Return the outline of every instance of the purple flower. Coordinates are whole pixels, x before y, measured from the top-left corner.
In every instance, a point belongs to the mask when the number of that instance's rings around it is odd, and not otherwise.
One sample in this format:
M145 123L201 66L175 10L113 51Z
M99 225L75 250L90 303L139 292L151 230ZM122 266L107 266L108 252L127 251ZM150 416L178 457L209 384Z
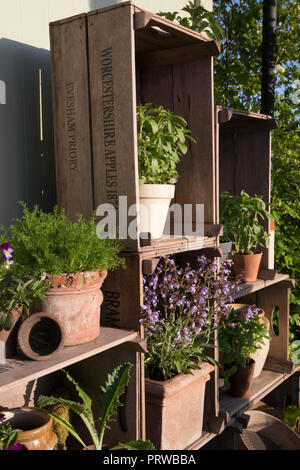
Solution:
M10 446L8 450L28 450L28 449L25 445L20 443L17 443L15 444L11 446Z
M12 254L14 250L12 248L9 248L1 250L3 251L4 258L7 260L13 259L12 258Z
M3 243L0 247L1 250L2 248L2 251L7 250L9 248L10 244L10 242L5 242L7 243Z
M0 423L3 423L6 419L6 418L5 414L1 413L0 414Z

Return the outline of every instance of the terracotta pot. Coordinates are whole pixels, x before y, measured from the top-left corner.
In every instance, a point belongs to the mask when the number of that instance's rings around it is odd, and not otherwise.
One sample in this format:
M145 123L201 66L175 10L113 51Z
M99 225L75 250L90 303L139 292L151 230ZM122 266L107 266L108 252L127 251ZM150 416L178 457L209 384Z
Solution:
M44 410L37 408L23 407L9 410L5 413L9 421L15 429L20 429L23 431L18 433L18 437L17 442L26 446L28 450L53 450L56 448L57 438L52 429L52 419Z
M257 254L252 254L246 255L240 254L236 254L233 259L234 262L233 267L233 272L236 277L240 277L241 281L245 283L247 282L252 283L256 281L257 279L260 264L262 256L262 252Z
M229 394L235 397L246 398L250 396L255 366L255 362L252 358L247 365L243 367L239 365L236 373L229 377L229 381L230 385ZM232 367L232 364L227 365L226 369Z
M14 323L12 328L8 331L0 328L0 348L2 344L2 348L0 350L0 362L3 354L3 359L12 357L16 354L17 346L17 338L18 332L21 322L21 317L19 311L13 311L12 314L14 318ZM3 346L4 343L4 348Z
M41 302L41 310L55 315L65 330L65 336L64 345L67 346L83 344L92 341L98 337L100 332L100 307L103 300L103 296L100 290L108 271L85 272L59 275L53 277L52 286L46 294L47 300Z
M146 415L146 436L154 445L157 450L182 450L192 444L201 436L202 432L204 405L204 399L206 382L210 379L210 374L215 368L208 363L203 363L200 370L192 370L190 374L181 374L165 381L158 381L147 379L145 381Z

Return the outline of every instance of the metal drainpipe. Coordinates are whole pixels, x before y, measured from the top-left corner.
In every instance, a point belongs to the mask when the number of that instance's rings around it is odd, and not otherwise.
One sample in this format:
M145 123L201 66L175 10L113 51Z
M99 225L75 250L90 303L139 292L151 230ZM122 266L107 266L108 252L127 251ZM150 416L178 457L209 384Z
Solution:
M274 91L275 87L275 81L274 70L276 58L276 42L275 33L277 21L277 0L264 0L263 5L263 29L262 52L262 68L261 91L261 113L273 116L274 114L275 95Z

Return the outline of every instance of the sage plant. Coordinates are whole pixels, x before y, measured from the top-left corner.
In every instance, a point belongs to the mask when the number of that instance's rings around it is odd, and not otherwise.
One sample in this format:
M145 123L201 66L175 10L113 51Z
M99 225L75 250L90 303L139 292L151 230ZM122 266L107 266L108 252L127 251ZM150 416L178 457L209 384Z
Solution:
M146 373L148 377L157 380L165 380L181 373L187 373L192 369L199 369L202 361L216 362L205 354L205 348L214 346L211 342L212 333L219 325L222 318L227 316L229 311L228 303L233 301L231 294L233 289L237 287L237 283L230 281L229 277L231 272L232 260L225 260L218 271L218 261L209 259L204 255L197 258L198 265L195 270L188 264L184 267L177 267L173 258L168 258L159 263L153 274L144 276L144 298L140 322L144 327L148 352L145 359Z

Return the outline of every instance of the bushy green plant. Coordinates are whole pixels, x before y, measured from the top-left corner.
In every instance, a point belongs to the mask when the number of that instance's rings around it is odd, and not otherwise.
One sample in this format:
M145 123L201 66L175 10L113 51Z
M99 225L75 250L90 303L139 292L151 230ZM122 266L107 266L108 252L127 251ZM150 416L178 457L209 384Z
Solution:
M286 408L284 416L284 422L293 430L295 430L297 425L298 420L300 416L300 408L295 405L290 405Z
M18 434L21 430L12 428L13 427L7 418L5 411L4 413L0 413L0 450L27 450L27 449L24 445L16 444L18 436Z
M235 373L239 365L246 367L251 353L255 353L257 349L261 349L261 345L264 344L265 339L270 339L266 324L260 320L259 315L260 309L254 306L241 309L232 308L227 317L224 318L218 331L219 349L223 356L223 364L231 367L224 370L225 384L224 382L225 389L229 389L229 377Z
M113 269L122 264L123 262L118 255L120 251L120 243L116 240L99 238L96 231L97 227L95 216L85 221L81 215L74 224L68 219L63 211L59 211L56 206L52 212L45 213L37 206L31 211L23 203L23 214L21 218L14 220L8 229L1 227L14 247L15 267L19 274L38 276L46 271L51 276L56 274L89 271L104 269Z
M68 380L74 385L82 402L76 402L62 398L39 396L38 403L39 407L51 406L62 403L68 406L73 413L79 415L88 430L96 450L102 450L104 432L109 427L108 425L114 418L117 413L118 408L122 405L120 399L129 383L132 364L127 362L116 367L111 374L109 374L105 385L100 387L100 396L97 404L101 411L101 416L98 423L95 420L92 409L92 400L79 384L65 371ZM148 441L132 441L126 444L120 444L112 449L145 450L153 450L154 446ZM49 412L48 413L51 417L61 425L67 428L70 433L77 439L84 448L87 447L71 423L61 417Z
M269 233L264 229L263 221L267 219L271 220L273 216L266 210L266 205L261 196L256 195L252 197L242 190L241 195L235 196L226 192L220 193L220 222L224 227L224 234L233 242L233 249L232 254L238 253L241 254L254 254L259 248L268 247L269 241Z
M174 21L178 23L183 26L187 27L196 31L200 33L204 33L211 38L219 41L223 39L224 35L224 31L214 12L209 11L201 5L196 5L194 2L190 1L181 11L183 12L183 17L178 11L172 12L159 12L158 15L163 16L170 21Z
M139 172L140 184L175 184L178 178L177 166L182 156L186 154L188 149L186 144L186 140L195 141L191 136L189 131L186 127L187 123L183 118L165 109L161 106L157 108L151 108L151 103L137 106L138 144Z

